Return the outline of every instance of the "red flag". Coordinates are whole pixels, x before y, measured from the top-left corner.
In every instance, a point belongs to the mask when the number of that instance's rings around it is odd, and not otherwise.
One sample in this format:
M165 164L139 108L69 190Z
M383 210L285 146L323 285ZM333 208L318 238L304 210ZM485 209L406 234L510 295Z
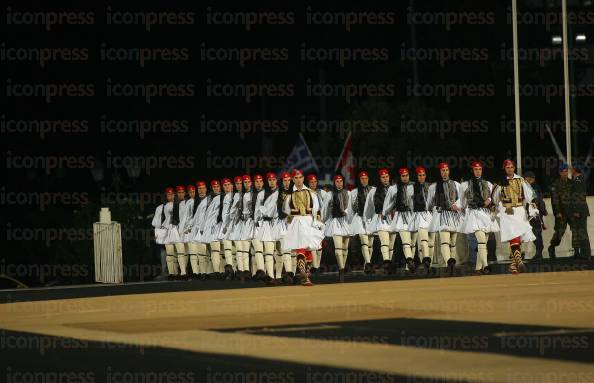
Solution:
M355 186L355 174L354 161L352 151L352 137L350 132L347 137L340 156L337 163L336 167L336 171L341 173L345 179L344 183L346 188L351 189Z

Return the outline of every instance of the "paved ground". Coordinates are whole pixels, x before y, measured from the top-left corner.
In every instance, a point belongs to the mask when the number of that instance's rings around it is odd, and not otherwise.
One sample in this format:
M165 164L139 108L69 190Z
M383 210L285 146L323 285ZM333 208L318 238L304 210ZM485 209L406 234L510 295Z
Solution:
M152 292L77 298L45 300L35 299L0 305L1 381L55 381L59 378L79 378L75 381L144 382L170 381L243 382L375 382L401 381L594 382L594 271L562 272L451 278L423 278L339 284L323 284L308 288L297 286L262 288Z

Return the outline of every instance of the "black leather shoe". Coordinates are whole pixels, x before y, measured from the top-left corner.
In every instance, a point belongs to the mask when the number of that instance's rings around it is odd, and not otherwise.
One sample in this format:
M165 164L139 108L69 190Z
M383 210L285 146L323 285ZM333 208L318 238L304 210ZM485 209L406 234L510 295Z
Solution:
M254 277L255 281L266 281L266 273L262 270L257 270L255 275Z
M364 273L367 274L371 274L373 272L373 268L371 263L365 263L364 268Z
M225 278L233 279L234 275L234 273L233 269L231 265L227 264L224 269L225 271Z
M408 258L406 261L407 266L410 274L415 274L416 270L416 266L413 258Z
M455 275L454 274L455 267L456 261L454 258L450 258L447 262L447 268L450 275L451 276Z
M426 274L428 275L430 271L431 263L431 259L428 257L424 257L422 262L425 269Z
M282 279L284 284L292 284L293 282L294 274L291 272L287 272Z
M549 246L548 249L549 259L556 259L555 248L554 246Z

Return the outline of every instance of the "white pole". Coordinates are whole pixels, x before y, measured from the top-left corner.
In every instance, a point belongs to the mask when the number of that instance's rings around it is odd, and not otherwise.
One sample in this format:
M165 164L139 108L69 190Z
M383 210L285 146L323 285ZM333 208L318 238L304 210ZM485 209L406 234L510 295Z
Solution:
M522 163L520 127L520 108L519 99L520 95L519 88L519 75L518 52L517 25L517 0L512 0L513 37L514 81L514 91L515 111L516 143L516 151L517 171L518 175L522 176Z
M569 73L568 52L568 44L567 19L567 7L566 0L562 0L562 16L563 38L563 53L564 75L564 86L565 90L564 94L565 102L565 115L566 137L566 157L569 168L570 178L571 176L571 170L572 156L571 151L572 147L571 142L570 95Z

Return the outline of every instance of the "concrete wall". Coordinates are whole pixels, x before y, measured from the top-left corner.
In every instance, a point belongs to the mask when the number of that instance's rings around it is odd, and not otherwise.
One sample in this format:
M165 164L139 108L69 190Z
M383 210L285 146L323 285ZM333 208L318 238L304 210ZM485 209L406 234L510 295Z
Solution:
M544 246L543 257L548 258L548 253L547 249L554 232L554 218L551 205L550 198L544 199L549 215L543 217L547 229L543 231L543 238ZM571 231L568 226L560 244L556 249L556 254L558 258L563 257L573 257L573 249L571 245ZM462 234L458 234L457 247L457 254L458 262L465 262L468 258L468 247L466 235ZM504 260L509 260L509 244L501 242L498 233L496 234L497 242L497 259L501 261ZM532 258L535 253L535 245L531 242L522 245L526 259ZM594 245L594 216L588 219L588 232L591 245ZM436 248L434 262L439 264L443 263L443 259L439 254L436 237ZM587 201L591 214L594 214L594 196L589 196Z

